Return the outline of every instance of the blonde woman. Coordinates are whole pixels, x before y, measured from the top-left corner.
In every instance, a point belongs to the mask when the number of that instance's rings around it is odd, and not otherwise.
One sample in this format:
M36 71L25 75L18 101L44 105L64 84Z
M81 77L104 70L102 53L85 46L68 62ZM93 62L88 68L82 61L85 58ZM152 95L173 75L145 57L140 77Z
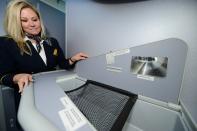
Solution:
M56 39L52 38L48 38L45 33L45 31L41 17L39 13L36 8L35 8L29 3L25 0L12 0L8 5L6 11L4 22L5 32L7 33L7 37L1 38L0 41L0 82L5 85L18 88L19 93L22 92L24 87L28 85L31 80L32 82L32 74L40 72L47 71L55 70L55 67L58 66L63 69L71 69L74 65L74 63L80 60L84 59L88 57L85 53L79 53L68 59L66 59Z

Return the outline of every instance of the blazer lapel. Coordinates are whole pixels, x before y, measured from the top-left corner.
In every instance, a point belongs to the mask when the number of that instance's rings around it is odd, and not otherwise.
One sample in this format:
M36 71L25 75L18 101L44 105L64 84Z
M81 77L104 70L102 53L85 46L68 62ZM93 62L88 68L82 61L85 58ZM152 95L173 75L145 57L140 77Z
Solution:
M47 66L46 65L37 51L32 44L31 42L30 47L31 45L32 54L33 58L35 58L40 64L41 62L43 66Z
M53 58L52 53L52 46L47 43L46 42L45 40L43 43L43 45L45 52L47 61L47 65L49 65L53 62L50 60L53 60L52 56Z

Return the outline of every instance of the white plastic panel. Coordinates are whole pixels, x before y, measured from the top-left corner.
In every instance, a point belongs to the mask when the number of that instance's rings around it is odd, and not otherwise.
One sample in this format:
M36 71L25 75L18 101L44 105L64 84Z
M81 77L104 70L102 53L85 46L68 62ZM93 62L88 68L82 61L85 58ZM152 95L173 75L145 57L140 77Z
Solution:
M134 129L134 131L187 131L187 129L183 122L181 115L180 116L179 112L173 111L160 106L155 105L141 100L137 100L135 105L132 110L125 126L123 130L124 131L130 131Z
M163 40L154 42L139 46L134 47L127 49L130 51L122 50L108 53L114 55L114 62L109 64L108 63L106 58L106 54L100 55L99 56L90 58L84 61L78 62L76 70L78 76L116 87L121 89L129 91L133 93L149 97L161 101L174 103L178 103L178 100L182 81L185 63L187 52L187 46L185 42L179 39L171 38ZM167 72L165 77L154 77L151 79L147 79L141 78L137 75L132 73L131 68L131 61L133 56L156 57L167 57L168 59ZM149 78L151 77L143 76ZM121 52L125 51L125 53Z

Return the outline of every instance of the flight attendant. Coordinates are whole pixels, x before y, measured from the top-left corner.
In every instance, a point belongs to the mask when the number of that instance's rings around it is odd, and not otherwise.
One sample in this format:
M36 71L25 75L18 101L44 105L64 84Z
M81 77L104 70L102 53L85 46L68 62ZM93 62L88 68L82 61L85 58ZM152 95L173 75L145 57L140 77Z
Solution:
M57 40L54 38L50 38L46 35L42 20L40 15L36 8L35 8L29 3L25 0L12 0L8 5L6 11L4 22L5 31L8 35L5 37L1 37L0 40L0 83L8 86L18 88L18 92L20 93L23 91L24 87L28 85L32 80L32 74L42 72L55 70L58 65L62 69L71 69L77 61L85 59L88 57L85 53L79 53L75 55L68 59L66 59L61 48L60 47Z

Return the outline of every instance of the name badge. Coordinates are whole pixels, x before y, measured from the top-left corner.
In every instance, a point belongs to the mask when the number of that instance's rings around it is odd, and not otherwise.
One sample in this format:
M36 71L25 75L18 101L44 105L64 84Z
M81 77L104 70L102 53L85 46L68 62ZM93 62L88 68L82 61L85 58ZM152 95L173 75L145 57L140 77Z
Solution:
M57 56L58 55L57 50L58 49L54 49L53 54L55 56Z

